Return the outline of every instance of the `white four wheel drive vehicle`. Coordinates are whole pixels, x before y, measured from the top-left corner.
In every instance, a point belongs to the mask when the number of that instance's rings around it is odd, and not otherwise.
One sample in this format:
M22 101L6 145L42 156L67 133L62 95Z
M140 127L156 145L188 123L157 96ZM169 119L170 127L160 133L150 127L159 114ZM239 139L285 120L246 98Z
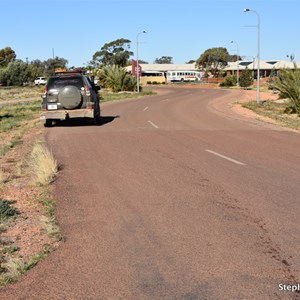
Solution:
M34 84L37 85L45 85L47 81L48 80L44 77L39 77L35 79Z

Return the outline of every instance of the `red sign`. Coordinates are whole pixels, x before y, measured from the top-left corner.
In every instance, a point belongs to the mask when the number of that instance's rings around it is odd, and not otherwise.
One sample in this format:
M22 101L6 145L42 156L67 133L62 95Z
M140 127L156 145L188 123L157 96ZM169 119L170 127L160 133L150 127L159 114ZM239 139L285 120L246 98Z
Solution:
M137 66L137 62L136 60L132 60L132 76L135 76L136 77L138 73L140 77L142 74L142 68L139 64L139 66Z

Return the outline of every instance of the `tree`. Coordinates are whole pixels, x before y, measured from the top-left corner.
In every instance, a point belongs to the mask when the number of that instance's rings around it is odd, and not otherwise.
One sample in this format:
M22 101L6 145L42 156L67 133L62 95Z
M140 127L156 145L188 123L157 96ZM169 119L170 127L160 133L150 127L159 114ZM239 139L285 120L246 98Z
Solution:
M50 76L55 70L62 69L66 69L67 67L68 62L67 60L63 58L56 57L54 58L55 59L51 58L43 62L44 66L44 72L45 76Z
M227 64L229 60L230 57L228 52L226 48L220 47L216 47L218 48L212 48L208 49L197 59L196 63L196 67L200 69L211 73L214 77L218 76L220 70L224 68Z
M173 62L172 63L173 58L169 56L163 56L160 58L156 58L154 62L154 64L172 64Z
M140 59L138 60L139 64L150 64L148 62Z
M185 63L188 64L192 64L196 62L196 60L192 60L194 59L190 60L187 62Z
M6 86L21 86L25 83L30 81L31 77L30 69L28 64L20 60L16 60L18 61L13 61L8 64L6 68L3 68L0 73L0 83Z
M30 62L30 63L32 70L33 73L35 73L35 75L34 77L44 76L46 75L45 72L46 74L45 62L43 62L40 60L37 59Z
M7 66L9 62L11 62L15 60L16 59L16 55L15 51L10 48L11 47L7 47L0 50L0 67Z
M252 71L247 68L244 70L243 70L240 76L239 81L240 86L244 88L247 88L253 84L253 80L251 72Z
M125 67L128 63L129 59L133 54L133 52L129 51L131 41L127 39L121 38L106 44L102 47L100 51L95 52L93 56L93 64L96 65L103 67L104 66L112 65L116 65L121 67Z
M242 59L242 57L241 56L233 55L229 55L229 60L228 61L232 62L241 61Z

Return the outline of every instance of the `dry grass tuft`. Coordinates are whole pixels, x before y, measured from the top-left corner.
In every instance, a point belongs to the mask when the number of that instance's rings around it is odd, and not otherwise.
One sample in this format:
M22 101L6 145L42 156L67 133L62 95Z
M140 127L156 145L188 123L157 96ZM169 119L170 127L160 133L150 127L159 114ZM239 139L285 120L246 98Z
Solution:
M46 216L42 216L40 220L43 225L43 227L49 237L53 237L54 238L58 241L60 241L62 238L59 227L58 226L53 216L52 218Z
M5 179L5 177L3 169L0 168L0 186L4 183Z
M36 144L33 149L31 156L31 160L33 169L35 174L36 183L41 184L39 185L45 186L51 183L54 179L58 171L58 165L51 152L42 144Z
M24 266L25 266L22 260L21 259L13 258L9 258L4 264L3 262L3 267L4 267L6 271L5 274L1 275L0 278L0 284L2 285L13 281L14 279L18 277L24 273Z

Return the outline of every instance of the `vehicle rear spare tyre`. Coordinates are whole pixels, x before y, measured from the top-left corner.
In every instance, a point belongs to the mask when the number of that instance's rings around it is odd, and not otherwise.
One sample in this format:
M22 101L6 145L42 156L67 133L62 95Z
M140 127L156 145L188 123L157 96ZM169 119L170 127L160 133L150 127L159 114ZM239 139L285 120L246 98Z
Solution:
M65 109L73 109L78 108L81 106L82 102L82 98L80 90L74 86L68 85L70 86L66 86L59 92L58 97L59 102L60 102Z

